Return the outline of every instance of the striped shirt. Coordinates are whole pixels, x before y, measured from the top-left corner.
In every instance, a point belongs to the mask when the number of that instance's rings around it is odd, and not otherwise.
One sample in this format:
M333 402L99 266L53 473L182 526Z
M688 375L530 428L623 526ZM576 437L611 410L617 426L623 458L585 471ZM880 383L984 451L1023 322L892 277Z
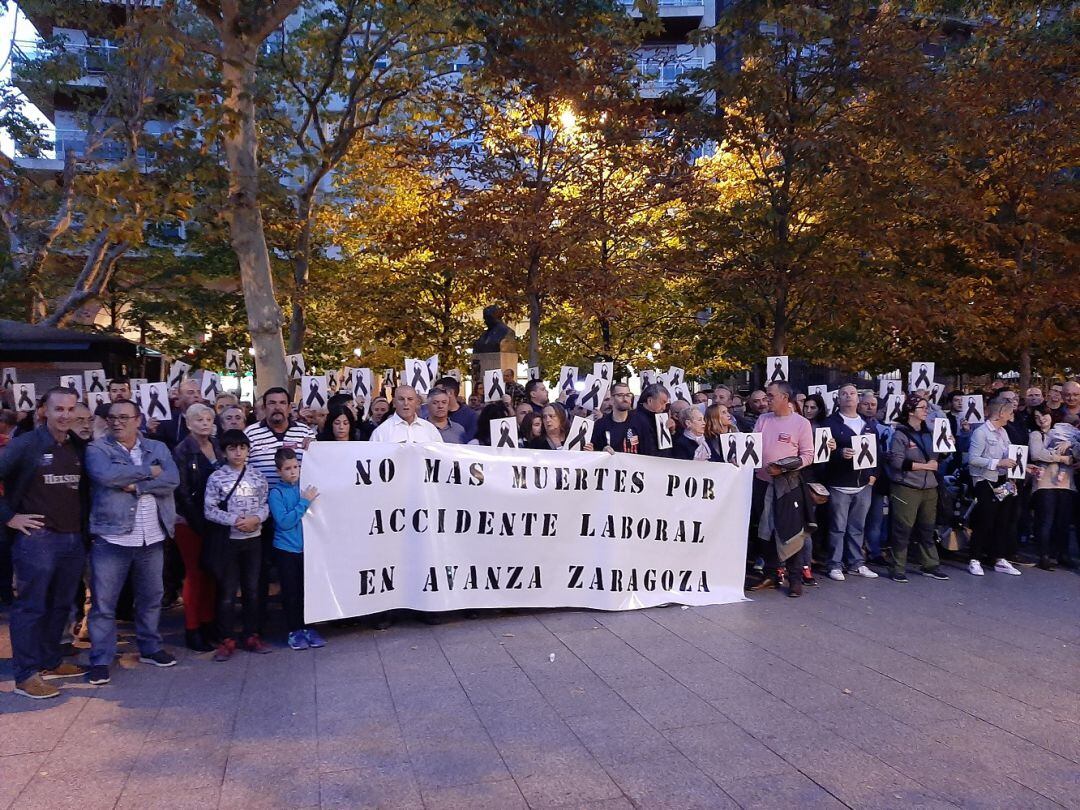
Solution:
M264 420L246 428L245 432L251 443L248 464L259 472L266 480L269 486L279 483L280 479L274 461L274 456L277 450L283 447L292 448L296 453L298 461L302 464L305 440L309 439L314 440L316 435L315 430L309 426L299 422L291 421L285 432L280 434L273 432Z
M113 544L130 547L146 546L164 541L165 537L158 514L157 503L154 494L144 493L137 498L135 521L132 532L124 535L101 535L101 539ZM128 452L134 465L138 466L143 463L143 449L140 441L136 440L135 444ZM123 447L122 443L117 445Z

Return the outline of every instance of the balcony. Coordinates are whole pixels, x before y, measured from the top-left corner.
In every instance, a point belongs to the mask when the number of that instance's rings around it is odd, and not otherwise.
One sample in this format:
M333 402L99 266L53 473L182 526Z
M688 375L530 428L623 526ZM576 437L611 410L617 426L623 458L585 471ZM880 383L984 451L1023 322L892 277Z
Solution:
M119 50L116 46L108 44L81 44L66 42L55 49L45 47L41 41L25 40L15 40L12 45L12 57L15 69L34 67L43 60L64 60L64 65L70 64L74 73L79 73L80 79L102 75L119 62Z
M706 7L705 0L644 0L645 3L655 3L657 14L664 26L666 37L684 37L691 31L700 27L706 16ZM622 4L630 16L636 19L641 19L643 15L634 0L622 0Z
M42 134L47 144L36 154L29 154L24 150L15 147L15 160L21 168L45 170L62 170L65 153L69 150L73 151L76 157L101 163L114 163L124 160L127 155L127 147L121 142L111 139L98 140L91 148L86 130L59 129ZM146 150L140 149L137 158L140 166L145 165L147 158Z
M704 68L704 59L700 57L674 57L670 60L654 59L639 60L637 64L639 94L644 98L657 98L675 89L681 77L688 71Z

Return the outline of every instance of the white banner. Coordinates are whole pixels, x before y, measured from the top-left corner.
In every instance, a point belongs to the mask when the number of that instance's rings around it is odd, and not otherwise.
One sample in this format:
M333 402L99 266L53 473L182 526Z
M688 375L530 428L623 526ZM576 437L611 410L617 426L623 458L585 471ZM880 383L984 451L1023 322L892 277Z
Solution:
M446 444L413 445L360 442L316 442L305 453L301 484L317 486L319 494L304 519L306 621L316 622L401 608L441 611L470 608L570 606L624 611L674 602L694 606L742 601L753 469L747 466L662 459L623 454L517 450Z

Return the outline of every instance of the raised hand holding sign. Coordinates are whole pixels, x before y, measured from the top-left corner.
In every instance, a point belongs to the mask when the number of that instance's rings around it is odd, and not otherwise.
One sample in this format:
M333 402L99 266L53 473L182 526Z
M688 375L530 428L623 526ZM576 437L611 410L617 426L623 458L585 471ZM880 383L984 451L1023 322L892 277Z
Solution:
M572 423L564 444L564 449L574 451L585 451L591 449L590 437L592 424L588 418L580 416L574 416Z
M814 440L815 452L814 463L825 463L829 461L831 455L830 444L832 438L832 433L830 428L816 428L814 431L815 436Z
M851 447L854 453L853 464L855 470L868 469L875 469L877 465L877 443L876 436L869 434L859 434L851 437Z
M167 421L171 419L171 409L168 396L168 384L164 382L140 384L137 389L140 410L147 420Z
M502 373L499 369L491 369L484 372L484 398L485 402L494 402L501 401L505 395L505 388Z
M1025 445L1018 445L1010 444L1009 449L1009 458L1013 460L1015 464L1008 472L1007 478L1021 480L1025 478L1028 467L1028 447Z
M952 432L949 420L946 418L938 418L934 420L933 435L933 445L935 453L950 453L956 450L955 439Z
M766 384L789 381L789 373L788 356L768 356L766 362Z

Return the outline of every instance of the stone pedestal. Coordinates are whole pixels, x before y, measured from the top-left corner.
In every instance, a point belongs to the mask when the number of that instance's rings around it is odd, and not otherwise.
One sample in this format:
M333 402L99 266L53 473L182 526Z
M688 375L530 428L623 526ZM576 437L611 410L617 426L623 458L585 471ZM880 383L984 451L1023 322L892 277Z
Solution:
M498 352L476 353L472 354L471 372L473 387L479 389L483 384L483 376L485 371L496 369L501 371L508 368L516 370L518 362L518 354L514 352L502 351Z

